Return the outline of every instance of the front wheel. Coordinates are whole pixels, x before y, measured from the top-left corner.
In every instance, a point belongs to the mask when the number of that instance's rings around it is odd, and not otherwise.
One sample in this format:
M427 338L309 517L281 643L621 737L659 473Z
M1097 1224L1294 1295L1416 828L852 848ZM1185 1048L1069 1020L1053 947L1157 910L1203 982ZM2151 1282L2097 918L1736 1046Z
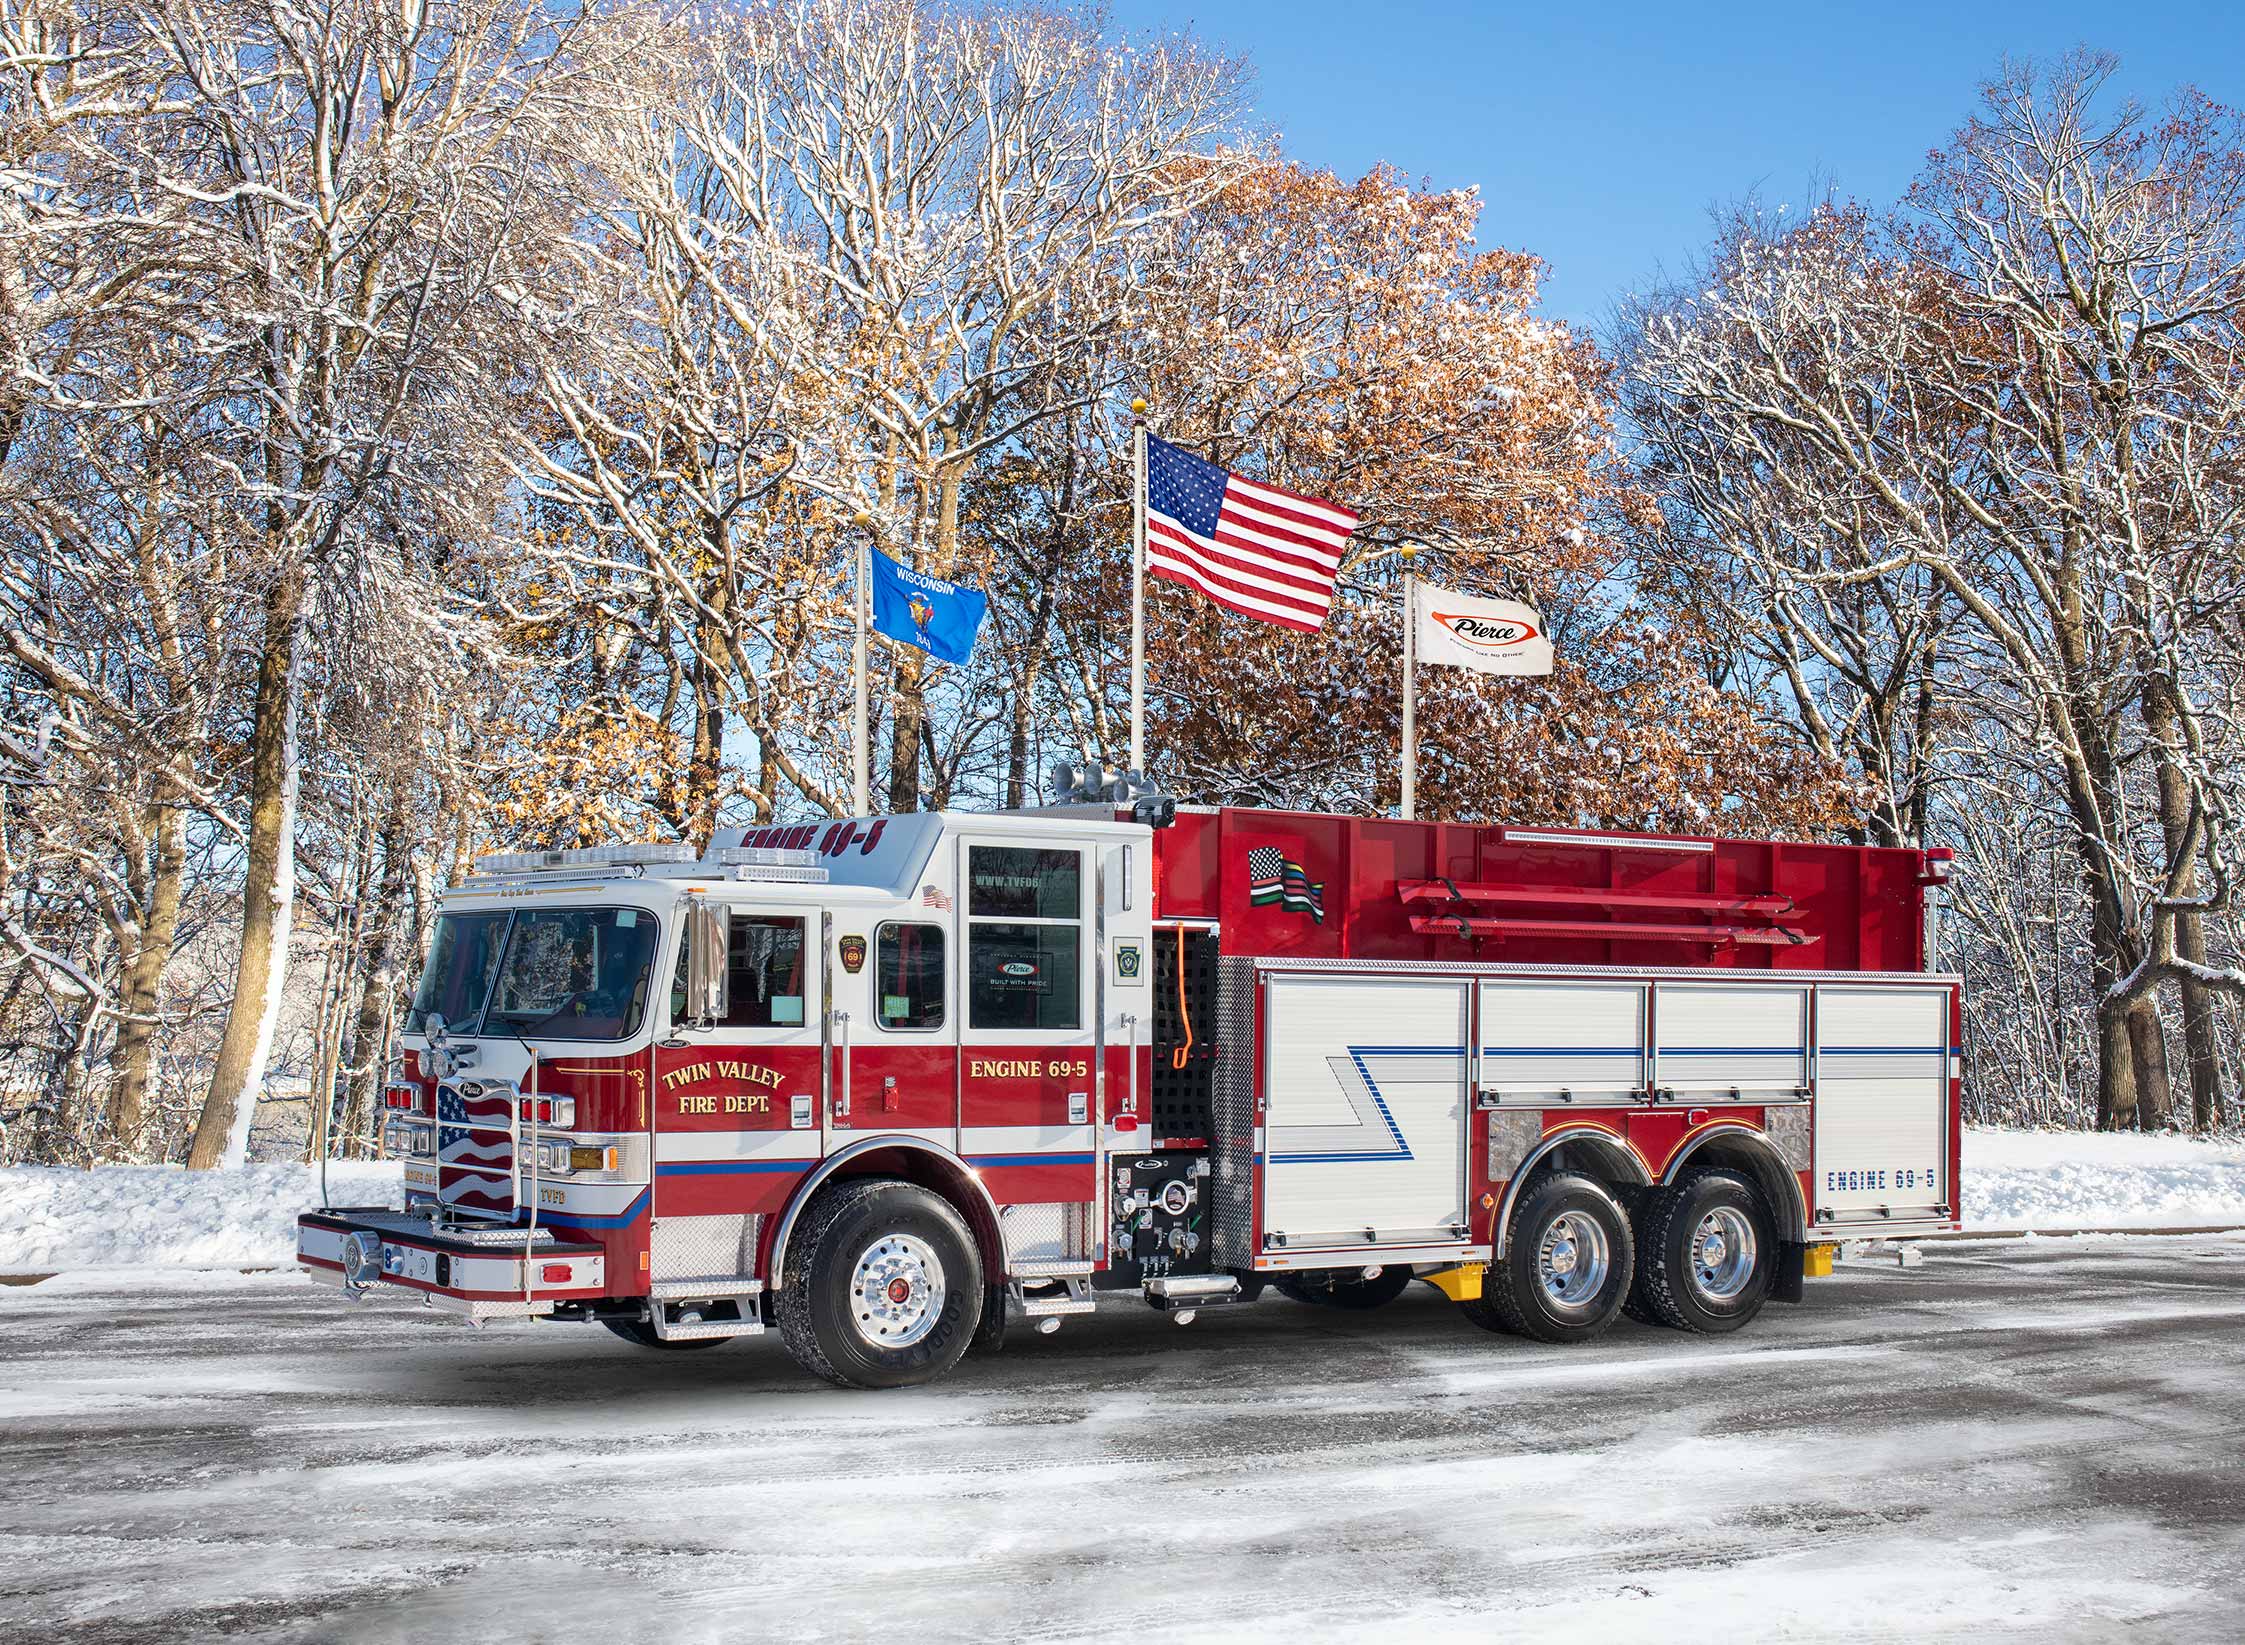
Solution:
M1400 1296L1413 1280L1413 1268L1407 1264L1379 1267L1368 1276L1363 1268L1303 1271L1277 1279L1274 1283L1280 1293L1297 1301L1350 1310L1368 1310L1386 1305Z
M1647 1193L1639 1218L1640 1252L1633 1308L1651 1321L1700 1334L1718 1334L1740 1329L1760 1312L1772 1291L1778 1243L1773 1220L1759 1191L1741 1174L1720 1168L1696 1172L1675 1186Z
M819 1194L788 1243L786 1277L774 1307L784 1345L803 1368L841 1387L888 1388L932 1382L954 1368L975 1337L984 1307L984 1275L976 1241L957 1211L940 1197L911 1183L882 1179L842 1183Z
M1576 1343L1596 1336L1609 1326L1629 1294L1634 1274L1628 1217L1609 1191L1592 1179L1572 1173L1556 1173L1531 1187L1513 1213L1505 1256L1485 1270L1481 1297L1459 1304L1468 1319L1485 1329L1505 1331L1547 1343Z

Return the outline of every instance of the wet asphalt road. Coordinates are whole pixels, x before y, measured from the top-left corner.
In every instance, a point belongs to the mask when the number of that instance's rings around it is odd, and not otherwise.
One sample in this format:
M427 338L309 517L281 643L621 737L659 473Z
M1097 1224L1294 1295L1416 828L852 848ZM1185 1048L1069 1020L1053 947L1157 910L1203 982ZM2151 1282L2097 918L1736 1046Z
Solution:
M2245 1638L2245 1237L1952 1244L1916 1268L1849 1266L1737 1337L1697 1340L1626 1323L1587 1349L1547 1349L1477 1332L1426 1286L1373 1316L1321 1311L1274 1298L1179 1327L1134 1304L1009 1344L933 1390L848 1395L802 1378L770 1337L694 1354L654 1354L583 1327L460 1328L401 1305L352 1306L289 1275L193 1276L164 1286L82 1275L0 1292L0 1638L48 1641L286 1641L1200 1638L2234 1640Z

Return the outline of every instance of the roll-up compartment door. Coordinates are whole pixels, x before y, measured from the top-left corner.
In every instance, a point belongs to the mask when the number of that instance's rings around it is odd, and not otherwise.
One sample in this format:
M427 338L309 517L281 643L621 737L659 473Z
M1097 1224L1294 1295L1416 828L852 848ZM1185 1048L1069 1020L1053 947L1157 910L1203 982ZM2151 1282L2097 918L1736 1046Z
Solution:
M1264 1231L1285 1234L1288 1247L1405 1245L1450 1239L1464 1221L1464 1148L1467 984L1440 981L1305 976L1272 978L1266 990Z
M1808 989L1802 986L1662 984L1656 990L1657 1063L1654 1083L1663 1088L1686 1093L1737 1093L1742 1097L1797 1094L1807 1086Z
M1900 1221L1933 1217L1950 1202L1948 1142L1949 997L1945 987L1856 987L1827 985L1817 988L1817 1069L1814 1148L1815 1208L1836 1223Z
M1479 1085L1486 1099L1501 1103L1543 1104L1553 1100L1626 1099L1642 1089L1646 986L1640 983L1566 983L1503 980L1483 982L1480 1005L1481 1049Z

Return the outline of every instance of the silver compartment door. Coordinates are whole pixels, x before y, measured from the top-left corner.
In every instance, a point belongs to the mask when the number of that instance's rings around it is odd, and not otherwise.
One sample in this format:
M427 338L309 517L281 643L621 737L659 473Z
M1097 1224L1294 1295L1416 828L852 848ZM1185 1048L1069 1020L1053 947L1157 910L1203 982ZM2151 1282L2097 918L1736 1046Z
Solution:
M1645 984L1492 980L1481 984L1481 1044L1479 1083L1483 1099L1496 1103L1544 1106L1557 1101L1626 1101L1638 1097L1644 1085Z
M1744 1102L1778 1096L1792 1100L1807 1086L1808 986L1749 983L1662 983L1655 990L1657 1057L1654 1083L1682 1095L1724 1097L1735 1091Z
M1336 1245L1362 1248L1450 1241L1464 1220L1467 984L1411 979L1305 976L1271 978L1266 989L1264 1231L1284 1234L1290 1251Z
M1855 987L1825 985L1818 988L1814 1206L1842 1225L1925 1220L1937 1216L1936 1207L1953 1203L1948 1168L1948 990L1940 987Z

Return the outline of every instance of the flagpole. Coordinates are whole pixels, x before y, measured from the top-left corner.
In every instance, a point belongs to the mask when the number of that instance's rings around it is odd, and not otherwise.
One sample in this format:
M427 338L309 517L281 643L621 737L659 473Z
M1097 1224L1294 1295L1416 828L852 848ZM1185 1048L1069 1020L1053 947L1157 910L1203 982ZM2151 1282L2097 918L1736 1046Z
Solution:
M1146 400L1134 398L1131 408L1133 416L1133 511L1132 518L1129 770L1135 773L1144 770L1144 579L1146 552Z
M870 513L859 511L851 523L858 528L853 564L853 604L854 634L852 660L853 684L853 704L851 725L852 761L852 815L869 815L869 751L867 593L869 570L867 551L873 521Z
M1415 698L1416 628L1417 624L1414 563L1418 545L1406 544L1399 549L1406 568L1402 586L1403 610L1403 676L1401 792L1400 815L1403 820L1415 820L1416 755Z

